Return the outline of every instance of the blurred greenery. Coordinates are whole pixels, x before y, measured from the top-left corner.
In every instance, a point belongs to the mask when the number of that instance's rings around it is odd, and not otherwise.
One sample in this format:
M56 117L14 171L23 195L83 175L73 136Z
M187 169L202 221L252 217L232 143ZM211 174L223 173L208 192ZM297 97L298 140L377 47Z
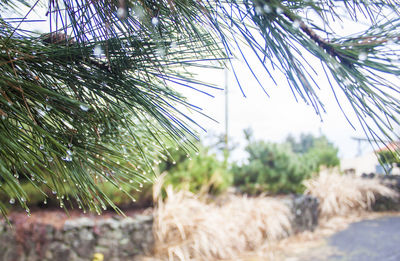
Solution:
M301 134L298 140L289 135L284 143L272 143L254 140L252 130L245 130L245 136L248 143L244 150L248 153L247 161L241 165L234 163L230 166L223 160L218 158L216 154L210 151L214 146L208 147L200 144L197 153L190 153L185 150L167 143L169 157L165 159L153 159L154 166L158 166L158 173L167 173L164 179L164 186L172 185L175 190L185 189L194 193L215 195L223 192L232 185L238 187L240 191L250 194L270 193L274 194L281 193L302 193L304 189L302 185L303 180L310 177L314 173L319 171L322 166L330 167L339 166L338 149L324 136L316 137L310 134ZM97 185L114 204L121 208L128 206L143 207L152 205L152 187L150 183L138 183L133 180L127 181L118 187L107 179L100 176L96 178ZM27 192L28 206L43 206L45 201L49 206L56 206L65 199L73 206L80 207L79 198L75 198L73 192L67 189L62 194L55 194L53 198L45 195L57 193L44 184L38 188L31 182L29 177L20 177L22 189ZM0 198L4 203L8 200L7 194L1 193ZM102 208L109 208L111 204L103 203ZM134 167L138 172L143 167L139 165ZM215 151L222 154L222 149Z
M122 208L133 206L137 208L146 207L152 205L152 184L148 182L139 184L138 187L132 186L128 182L121 185L119 188L106 180L98 180L97 186L102 189L103 192L117 207ZM42 207L40 208L48 207L53 208L67 204L68 208L73 207L81 209L82 205L79 198L74 197L74 193L69 187L64 191L63 195L56 194L56 191L52 191L48 186L42 185L39 187L33 185L30 181L26 180L27 181L21 180L21 186L27 194L26 205L29 207ZM9 201L8 195L2 191L0 193L0 200L4 202ZM101 206L104 210L109 208L113 208L113 205L105 201ZM52 197L48 197L48 195L53 195Z
M272 193L301 193L304 189L302 184L303 180L309 177L314 173L319 171L322 166L333 167L339 165L338 150L329 142L325 136L315 137L311 135L301 135L298 142L290 135L285 142L280 144L253 140L252 132L248 130L244 132L248 143L245 149L248 154L247 162L241 165L235 164L231 167L234 177L234 184L243 192L251 194L257 194L265 192Z
M313 162L314 167L313 171L318 172L322 166L330 168L331 167L339 166L340 162L338 155L338 149L328 140L326 136L322 135L317 137L311 134L300 134L298 142L290 135L286 138L286 142L290 144L293 152L298 153L303 155L306 161Z
M389 174L391 174L392 171L395 166L398 167L400 167L400 162L399 151L394 152L390 150L382 150L378 152L378 157L379 161L384 168L387 172Z
M210 152L210 148L200 145L199 150L196 154L192 155L187 154L184 150L170 150L171 157L172 158L164 162L159 165L159 171L168 173L165 178L165 185L171 185L176 189L185 189L195 193L200 193L219 194L232 185L233 179L232 175L228 171L225 163L217 158L216 154Z

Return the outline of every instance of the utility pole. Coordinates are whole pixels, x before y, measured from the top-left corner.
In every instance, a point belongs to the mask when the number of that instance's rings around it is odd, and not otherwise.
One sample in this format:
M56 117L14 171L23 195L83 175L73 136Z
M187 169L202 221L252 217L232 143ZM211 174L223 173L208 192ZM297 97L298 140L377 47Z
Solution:
M224 153L224 159L225 163L227 163L229 155L228 136L228 126L229 128L228 121L229 120L228 113L228 108L229 110L228 101L229 101L228 96L228 70L226 67L224 70L224 81L225 99L225 133L224 140L225 144Z

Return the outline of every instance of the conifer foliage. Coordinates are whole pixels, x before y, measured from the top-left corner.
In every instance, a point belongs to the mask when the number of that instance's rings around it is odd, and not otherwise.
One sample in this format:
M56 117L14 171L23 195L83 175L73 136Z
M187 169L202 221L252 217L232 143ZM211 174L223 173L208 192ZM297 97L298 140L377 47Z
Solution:
M278 74L284 74L294 95L314 107L318 115L324 111L316 92L318 85L313 64L306 59L305 53L318 58L334 93L342 92L353 109L366 133L373 140L385 136L392 139L391 132L398 121L399 106L397 81L400 74L398 50L399 39L399 1L355 0L344 1L312 0L252 0L205 1L183 0L112 0L108 1L78 0L0 0L0 191L10 198L9 202L0 202L0 209L4 212L8 205L18 203L26 207L26 195L21 186L21 182L30 182L40 190L45 186L53 191L54 196L43 192L43 197L58 197L63 208L68 201L64 194L72 195L80 207L100 212L105 203L112 204L97 186L98 182L110 182L116 186L127 183L139 188L141 183L151 180L153 166L171 143L187 151L195 147L190 141L197 137L195 131L197 124L183 111L200 111L175 91L174 87L181 86L205 92L214 86L196 80L190 68L223 66L229 64L234 55L248 63L252 76L259 80L243 48L250 50L265 70L265 75L273 79ZM370 26L358 35L344 36L335 31L333 24L344 24L343 16ZM49 28L46 33L39 33L24 26L33 23ZM32 13L41 16L43 20L32 20Z

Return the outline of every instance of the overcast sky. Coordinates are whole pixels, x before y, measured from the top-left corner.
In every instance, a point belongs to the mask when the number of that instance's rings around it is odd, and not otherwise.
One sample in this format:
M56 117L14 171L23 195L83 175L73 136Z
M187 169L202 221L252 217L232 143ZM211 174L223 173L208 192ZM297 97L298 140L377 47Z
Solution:
M253 129L255 138L273 142L281 142L290 134L297 136L301 133L324 134L339 148L341 157L349 158L356 155L358 147L357 142L351 137L364 137L361 129L354 130L347 121L337 104L328 84L321 78L321 89L318 93L325 106L327 113L322 116L323 122L311 106L307 106L303 101L296 101L286 81L280 75L276 78L279 86L275 86L266 76L263 83L270 97L265 94L248 71L245 64L236 63L235 68L238 73L246 97L244 97L231 71L228 75L228 102L229 106L228 115L228 131L231 141L243 144L243 129L250 127ZM216 133L225 133L225 100L224 91L208 91L216 97L213 98L200 93L182 88L189 101L202 108L205 113L219 122L216 123L203 117L195 117L200 124L209 132ZM200 73L200 79L211 81L219 86L224 87L224 71L209 71ZM357 127L357 122L351 110L342 97L342 104L353 124ZM364 153L372 149L366 144L361 144ZM241 153L236 153L235 159L240 157Z

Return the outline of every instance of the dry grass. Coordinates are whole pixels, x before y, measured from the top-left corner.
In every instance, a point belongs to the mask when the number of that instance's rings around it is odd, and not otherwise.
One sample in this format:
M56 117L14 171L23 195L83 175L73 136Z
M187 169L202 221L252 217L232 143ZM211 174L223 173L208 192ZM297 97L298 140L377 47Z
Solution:
M291 231L291 213L288 207L278 200L264 197L250 198L242 196L230 196L224 199L224 203L220 205L213 203L208 203L192 194L184 191L174 192L170 186L166 189L167 195L166 200L161 200L156 192L157 204L154 214L154 232L156 241L155 248L155 256L162 260L203 260L234 259L245 252L256 249L268 240L276 240L287 236Z
M306 193L316 197L320 200L320 225L314 233L306 232L287 238L291 231L291 222L292 216L288 207L279 200L263 196L252 198L231 195L210 202L191 193L183 191L176 192L170 187L166 188L167 197L163 200L159 195L163 182L156 183L154 191L154 198L156 205L154 212L154 220L155 250L152 257L143 260L280 260L296 256L307 255L300 250L321 244L324 237L344 228L350 223L367 217L373 214L364 212L370 209L377 196L397 197L396 192L380 184L378 180L370 180L341 175L333 173L321 173L319 176L306 182ZM285 250L289 244L298 250L289 253Z
M320 202L319 207L320 214L319 219L326 220L336 216L343 216L362 211L370 210L377 196L384 196L393 198L398 197L398 194L393 190L383 185L376 179L366 179L334 173L322 172L320 175L312 179L305 181L306 191L305 193L318 198Z

